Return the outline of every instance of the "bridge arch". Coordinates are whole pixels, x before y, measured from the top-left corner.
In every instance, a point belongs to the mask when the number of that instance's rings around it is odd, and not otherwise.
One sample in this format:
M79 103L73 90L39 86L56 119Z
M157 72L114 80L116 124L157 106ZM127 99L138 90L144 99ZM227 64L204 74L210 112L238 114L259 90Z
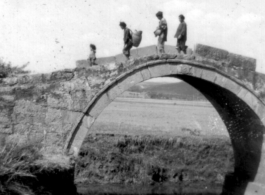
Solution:
M146 80L159 77L176 77L188 83L193 86L204 94L206 98L210 101L217 111L224 122L229 133L234 151L235 161L235 174L253 183L246 183L245 187L249 193L258 194L264 189L259 185L265 185L265 156L264 158L265 147L263 137L265 126L265 107L261 100L256 96L254 92L234 78L212 66L205 65L198 62L194 62L187 60L174 59L172 60L161 60L145 63L125 72L113 81L104 87L94 98L88 105L82 118L72 131L68 139L65 149L68 152L73 152L78 153L84 139L89 129L103 110L117 97L122 93L131 87Z

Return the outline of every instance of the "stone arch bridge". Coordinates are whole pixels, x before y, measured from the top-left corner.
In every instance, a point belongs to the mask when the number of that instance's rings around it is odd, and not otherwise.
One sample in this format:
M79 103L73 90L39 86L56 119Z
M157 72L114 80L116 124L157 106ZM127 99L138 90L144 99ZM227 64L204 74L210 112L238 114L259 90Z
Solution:
M20 143L37 141L42 144L42 151L54 155L58 153L68 155L77 154L89 129L105 107L123 92L134 85L149 79L159 77L176 77L190 84L200 91L212 104L219 114L227 128L231 139L235 158L235 167L234 174L246 180L245 194L265 194L265 142L264 138L265 120L265 75L255 72L256 66L256 60L219 49L197 44L192 53L191 49L186 56L169 53L159 56L155 54L154 49L147 51L145 56L138 57L125 64L118 62L92 67L78 67L72 70L65 70L54 72L50 74L26 75L19 75L1 79L0 98L1 107L0 120L0 139L2 147L8 141L14 141ZM140 53L144 53L142 49Z

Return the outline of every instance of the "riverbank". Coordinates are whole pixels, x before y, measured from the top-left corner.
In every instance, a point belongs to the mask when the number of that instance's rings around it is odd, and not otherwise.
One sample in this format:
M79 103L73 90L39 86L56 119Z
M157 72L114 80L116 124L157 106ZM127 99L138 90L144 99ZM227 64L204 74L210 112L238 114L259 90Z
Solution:
M142 136L106 134L90 134L87 137L80 152L76 168L76 182L81 190L85 194L106 192L106 189L111 189L111 194L122 194L120 189L126 189L124 185L128 187L128 192L132 192L131 188L141 189L147 191L151 189L147 186L159 186L160 189L168 185L174 186L179 185L184 190L188 189L192 190L193 186L198 184L202 190L216 186L214 190L221 192L225 176L228 172L232 172L234 163L233 152L229 138L192 136L187 137L165 137L149 135ZM142 185L146 187L138 187ZM164 188L169 190L169 187ZM195 189L199 190L197 186Z
M56 154L51 156L40 150L41 144L37 142L32 143L28 143L21 145L16 142L6 143L5 147L2 148L0 152L0 194L7 195L37 195L41 194L52 195L76 195L76 187L74 183L74 167L69 160L68 156Z

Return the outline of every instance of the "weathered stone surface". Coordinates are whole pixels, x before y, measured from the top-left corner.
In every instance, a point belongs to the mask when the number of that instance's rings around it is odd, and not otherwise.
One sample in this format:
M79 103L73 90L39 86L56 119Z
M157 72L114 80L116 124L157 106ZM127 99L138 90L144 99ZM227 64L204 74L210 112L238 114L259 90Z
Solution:
M195 49L194 48L195 55L197 55L208 59L212 59L218 61L227 61L227 60L229 53L229 52L225 50L219 49L212 47L199 44L196 44Z
M165 54L167 53L163 54L158 58L163 59L175 59L177 56L177 54Z
M107 94L103 94L99 99L95 101L90 111L89 110L89 115L95 118L103 111L103 109L107 107L111 102L111 101L108 96Z
M167 65L158 65L150 67L149 68L150 74L152 79L153 78L154 78L162 76L166 76L171 74L171 69L169 64L165 64Z
M256 59L251 58L236 54L230 53L229 53L227 57L228 65L228 67L239 67L245 70L251 71L255 71L256 67Z
M165 54L158 56L155 47L150 47L147 52L142 48L133 51L132 58L128 63L124 63L123 55L118 55L114 57L106 58L105 61L113 60L111 63L98 66L89 67L83 64L72 70L63 70L47 74L29 75L20 75L2 79L0 85L0 133L21 135L24 140L33 139L40 139L48 148L58 144L60 149L67 145L66 140L70 140L74 128L83 123L79 121L85 114L92 118L90 125L104 108L119 95L130 87L140 82L153 78L168 75L184 75L210 81L235 93L253 107L258 114L263 113L264 109L259 109L263 104L256 101L248 91L252 89L263 102L265 102L265 76L255 72L255 60L245 57L239 55L231 54L227 51L201 45L197 45L194 52L188 50L187 55L180 54L176 54L175 49L169 51ZM83 125L83 131L77 132L80 141L75 145L79 147L89 126ZM99 92L103 93L101 98L92 105L91 101L96 99ZM239 82L237 83L230 79L231 78ZM105 87L108 91L104 94ZM245 90L243 94L241 87Z
M53 72L51 75L50 81L65 81L70 80L74 77L74 73L71 71L56 71L58 72Z
M255 73L254 76L254 89L258 96L263 99L264 97L265 99L265 74L259 73Z
M151 74L149 70L150 69L145 69L141 71L141 72L143 79L143 80L147 80L151 78Z
M176 55L175 49L169 51L165 54L158 56L154 45L146 50L141 48L132 52L132 60L124 64L124 56L121 54L104 60L114 60L107 64L90 67L80 66L72 70L63 70L47 74L31 75L19 75L0 79L0 135L10 135L4 138L17 143L37 141L43 144L42 151L50 153L61 153L70 151L76 156L89 129L102 110L112 101L123 92L134 85L146 80L162 76L178 76L196 87L204 93L214 105L224 120L232 139L238 164L242 164L246 170L250 170L249 165L254 160L245 161L244 156L255 156L258 151L259 135L264 133L265 117L265 75L255 72L256 63L254 59L230 53L227 51L202 45L197 45L194 52L188 50L187 55ZM262 174L257 175L257 182L263 180L265 172L263 160L261 166ZM6 141L0 140L0 145ZM263 141L262 149L264 150L264 139Z
M202 73L201 79L202 78L206 80L214 83L214 82L216 78L216 73L212 71L207 70L203 70Z
M195 47L195 52L196 60L209 65L214 66L214 67L224 71L225 72L229 75L237 78L241 80L245 80L251 83L253 83L253 71L255 71L256 67L256 60L252 58L247 57L236 54L230 53L229 52L224 50L211 47L199 44L198 43Z

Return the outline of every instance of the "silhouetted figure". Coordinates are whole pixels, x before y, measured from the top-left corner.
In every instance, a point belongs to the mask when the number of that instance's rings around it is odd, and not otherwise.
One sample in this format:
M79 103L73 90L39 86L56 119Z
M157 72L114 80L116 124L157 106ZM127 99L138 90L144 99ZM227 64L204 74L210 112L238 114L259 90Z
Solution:
M88 60L88 62L90 66L97 65L95 62L96 60L96 46L94 44L90 44L90 54Z
M164 17L163 19L163 14L160 10L156 15L157 19L158 17L159 23L159 24L155 32L154 31L155 36L158 36L157 50L159 54L161 54L165 53L165 50L164 45L167 40L167 36L168 28L167 23L165 19Z
M123 28L124 32L124 44L123 53L126 57L128 61L130 57L130 51L133 46L131 31L128 27L127 29L127 26L125 22L120 22L120 26L122 30Z
M183 51L185 55L186 54L186 50L187 48L185 44L187 39L187 25L184 20L185 20L185 17L182 15L180 15L179 18L180 23L177 29L177 31L174 37L177 38L177 44L176 48L179 53L182 51Z

